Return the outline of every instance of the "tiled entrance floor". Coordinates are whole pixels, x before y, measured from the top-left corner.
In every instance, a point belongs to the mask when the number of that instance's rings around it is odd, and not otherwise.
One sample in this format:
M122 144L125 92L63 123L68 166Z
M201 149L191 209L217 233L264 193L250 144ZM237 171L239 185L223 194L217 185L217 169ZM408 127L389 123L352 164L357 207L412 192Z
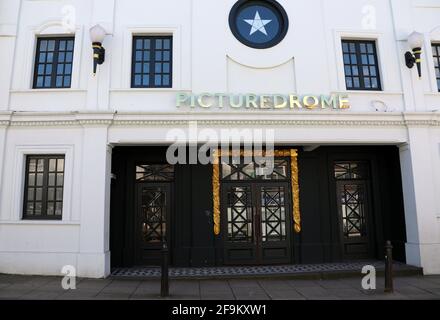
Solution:
M329 278L341 276L360 275L363 266L368 265L373 265L379 273L383 272L385 266L383 261L358 261L359 262L297 265L269 266L245 266L223 267L189 268L170 268L169 274L171 279L189 279L193 278L200 279L232 278L263 277L268 276L320 278ZM112 271L112 278L131 278L154 279L160 278L162 270L158 267L135 267L133 268L117 268ZM417 275L421 274L421 269L396 262L394 266L395 275Z

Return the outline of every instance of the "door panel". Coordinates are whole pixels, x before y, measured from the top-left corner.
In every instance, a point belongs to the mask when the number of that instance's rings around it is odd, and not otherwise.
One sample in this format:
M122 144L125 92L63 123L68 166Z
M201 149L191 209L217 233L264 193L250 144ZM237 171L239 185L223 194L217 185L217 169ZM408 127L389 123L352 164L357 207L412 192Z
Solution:
M291 262L290 230L291 226L289 210L289 188L287 183L224 183L222 187L223 204L222 211L223 230L227 230L224 235L225 251L225 264L263 264L286 263Z
M338 181L337 184L338 206L343 254L345 258L369 258L371 255L370 249L368 224L369 212L368 213L370 207L368 202L367 183L364 181Z
M222 191L223 225L221 230L226 230L224 237L225 243L227 247L225 251L225 261L233 261L237 263L253 263L256 259L257 254L256 249L254 225L255 212L252 188L251 184L247 184L233 185L225 184Z
M284 184L275 184L270 186L264 185L258 186L257 191L259 193L260 205L258 208L258 215L260 219L261 235L261 263L289 263L291 259L290 234L291 223L289 223L291 217L290 213L289 198L289 194L288 183Z
M136 243L135 247L136 265L160 265L160 253L164 241L168 240L169 230L170 208L170 188L169 184L146 183L139 183L137 186L136 209L137 214L135 224Z

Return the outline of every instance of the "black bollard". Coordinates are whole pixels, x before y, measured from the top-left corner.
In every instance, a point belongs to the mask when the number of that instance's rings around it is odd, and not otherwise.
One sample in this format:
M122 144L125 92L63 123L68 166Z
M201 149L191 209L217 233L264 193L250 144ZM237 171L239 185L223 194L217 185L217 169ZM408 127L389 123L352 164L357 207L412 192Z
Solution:
M387 241L385 247L385 292L388 293L392 293L394 292L393 279L393 260L392 253L393 245L392 247L391 241Z
M169 295L169 276L168 255L168 249L166 241L164 241L161 253L162 255L161 276L161 297L168 297Z

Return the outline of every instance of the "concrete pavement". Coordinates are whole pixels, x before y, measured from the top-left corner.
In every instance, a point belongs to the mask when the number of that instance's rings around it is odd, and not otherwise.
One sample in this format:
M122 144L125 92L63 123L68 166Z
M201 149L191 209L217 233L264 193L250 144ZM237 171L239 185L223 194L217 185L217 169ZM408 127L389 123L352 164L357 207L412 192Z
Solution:
M361 278L353 278L329 280L289 280L285 279L223 280L171 280L170 285L170 299L201 300L316 300L343 300L347 299L364 300L390 299L407 300L421 299L440 300L440 276L415 276L395 278L395 294L384 294L384 279L377 277L377 290L371 291L366 291L361 288ZM77 290L66 290L61 287L61 277L0 275L0 299L51 300L83 300L96 299L101 300L116 299L120 300L135 299L159 299L160 281L156 280L82 279L77 279Z

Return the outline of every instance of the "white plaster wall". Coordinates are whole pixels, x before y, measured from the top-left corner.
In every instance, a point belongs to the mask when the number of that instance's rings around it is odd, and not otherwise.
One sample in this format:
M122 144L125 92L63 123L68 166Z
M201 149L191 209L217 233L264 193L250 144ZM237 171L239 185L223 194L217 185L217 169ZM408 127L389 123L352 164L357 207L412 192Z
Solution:
M295 69L294 60L291 59L281 65L268 68L257 68L241 64L236 62L230 58L228 58L227 63L228 80L227 87L227 92L264 94L268 92L273 93L277 92L284 93L296 93Z
M7 168L4 172L2 179L2 190L0 208L0 214L1 220L10 221L14 221L21 218L22 187L24 182L24 158L26 154L34 154L67 153L66 158L66 172L68 181L65 182L65 199L69 200L64 205L63 211L69 214L63 217L68 221L79 221L79 206L80 202L79 193L81 187L79 177L79 171L82 165L81 160L82 151L81 146L82 141L81 130L75 129L58 127L49 129L41 128L9 128L4 156L4 167Z
M229 12L235 0L218 1L208 0L168 0L159 2L151 0L119 0L23 1L18 0L9 2L2 0L3 12L13 13L0 15L0 41L5 42L0 53L6 69L11 69L11 74L3 74L1 95L3 108L13 110L63 111L92 109L107 110L158 111L156 104L141 104L134 102L140 100L149 102L157 97L161 103L160 110L172 113L175 109L171 99L162 100L164 92L191 90L195 92L226 92L235 89L230 79L237 79L236 69L231 67L231 61L260 71L259 76L269 78L271 87L267 89L280 91L292 87L285 84L285 77L276 77L279 68L294 61L293 79L295 92L299 94L340 92L345 90L340 38L372 39L377 41L383 91L372 94L364 92L349 92L353 102L353 112L375 111L370 102L377 100L383 101L393 111L413 110L422 111L440 108L440 99L432 69L433 65L429 47L424 54L423 72L427 76L415 81L415 70L409 71L403 63L403 54L408 49L405 39L411 31L417 30L425 34L427 47L431 41L439 41L438 34L440 9L437 1L387 0L355 1L337 0L333 1L313 0L307 2L280 0L289 15L290 25L286 38L276 47L264 50L256 50L244 46L235 39L229 30L228 21ZM77 42L75 47L74 78L71 90L31 90L32 75L36 36L52 34L61 35L67 33L61 27L65 7L75 9L75 34ZM137 34L172 34L174 39L173 89L130 89L131 36ZM107 62L101 68L97 79L91 76L91 52L88 28L98 22L107 28L109 34L104 43L107 50ZM375 26L365 25L365 16L374 8ZM422 93L416 97L412 87L420 87ZM136 99L126 98L134 93Z
M1 241L0 252L5 253L33 252L38 253L45 253L49 252L56 253L76 253L78 250L78 238L79 226L71 224L59 224L59 225L47 223L31 223L33 222L19 223L5 223L0 226Z
M64 264L76 265L81 276L102 277L109 273L108 220L110 161L109 144L165 144L167 132L177 127L187 130L186 121L197 120L201 128L211 128L217 132L223 127L252 128L276 128L275 138L278 143L349 145L380 144L407 145L402 150L402 171L407 222L408 245L407 252L408 260L425 268L426 273L440 273L440 199L435 196L440 189L440 136L438 113L431 112L440 110L440 101L429 44L433 41L440 42L440 0L317 0L303 1L279 0L289 14L290 28L283 42L271 49L257 50L245 47L236 40L228 29L228 14L235 0L56 0L0 0L0 128L0 272L17 273L58 274ZM176 110L175 94L180 91L199 93L203 92L328 94L345 91L340 38L375 39L377 43L383 88L382 92L348 92L353 108L340 112L232 112ZM71 176L65 195L65 214L62 221L54 223L20 221L24 153L66 151L71 161L65 172ZM174 40L173 89L130 89L131 37L137 34L172 34ZM76 38L72 88L60 90L32 90L31 85L36 36L73 34ZM423 78L418 80L415 70L406 69L403 54L409 49L405 38L414 30L424 33ZM103 44L107 50L106 63L100 67L96 77L91 76L92 54L88 29L99 22L109 32ZM62 29L63 9L75 8L76 18L73 32ZM374 8L376 25L370 29L363 25L366 9Z
M76 266L77 256L79 252L80 210L79 204L81 203L80 194L79 170L82 164L80 160L82 140L81 130L70 128L55 127L50 129L38 128L9 128L7 142L1 155L4 161L4 168L1 183L0 206L0 272L60 275L61 269L64 265L71 265ZM63 221L21 221L22 211L25 154L43 154L58 153L66 154L66 169L64 190Z

